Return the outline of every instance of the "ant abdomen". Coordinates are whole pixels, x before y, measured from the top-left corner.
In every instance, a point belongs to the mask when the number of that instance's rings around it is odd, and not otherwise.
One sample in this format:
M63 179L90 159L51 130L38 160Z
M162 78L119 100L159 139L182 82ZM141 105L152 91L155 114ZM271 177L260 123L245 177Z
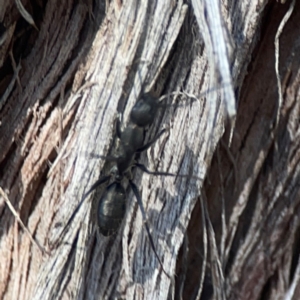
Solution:
M108 236L117 231L124 217L126 208L126 192L122 185L118 182L114 182L108 186L104 193L104 194L99 202L97 216L99 228L100 233L104 235L104 236Z

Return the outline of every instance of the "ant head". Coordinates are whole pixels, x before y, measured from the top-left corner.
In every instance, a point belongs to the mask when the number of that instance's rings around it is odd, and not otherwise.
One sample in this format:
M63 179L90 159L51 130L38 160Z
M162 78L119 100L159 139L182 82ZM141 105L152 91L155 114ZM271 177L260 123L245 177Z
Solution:
M135 124L140 127L145 127L152 124L156 115L157 109L159 108L159 104L158 99L154 97L149 93L144 93L140 98L134 106L131 111L130 116L131 121Z

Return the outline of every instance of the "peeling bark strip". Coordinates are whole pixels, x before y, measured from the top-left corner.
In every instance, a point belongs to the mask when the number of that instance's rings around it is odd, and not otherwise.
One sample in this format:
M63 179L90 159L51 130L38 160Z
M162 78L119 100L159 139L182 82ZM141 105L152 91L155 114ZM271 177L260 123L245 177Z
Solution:
M51 249L51 256L43 255L31 242L1 198L0 263L0 299L201 299L299 299L299 213L300 110L299 101L299 35L300 3L296 1L295 7L280 33L279 46L279 64L275 63L275 41L278 29L290 6L290 0L284 4L273 1L121 1L49 2L15 1L2 1L0 16L0 185L24 223L37 241ZM206 183L193 179L160 177L134 172L133 179L140 191L158 255L173 281L163 273L152 250L143 225L141 214L133 195L129 193L125 219L115 236L107 238L97 233L94 211L105 186L101 187L83 203L60 244L54 247L66 223L83 195L100 176L109 172L112 164L92 157L112 154L117 144L114 126L118 113L123 113L123 124L127 125L129 113L143 91L150 90L159 96L179 91L196 96L198 100L179 107L171 106L160 112L146 136L145 143L164 127L169 127L169 134L164 135L138 160L152 170L193 175L201 177L209 171ZM220 143L225 123L224 102L231 117L237 107L236 123L229 148L228 135ZM235 104L231 86L199 98L200 93L231 81L239 97ZM278 99L276 74L280 74L282 100ZM182 97L169 96L168 103L181 101Z

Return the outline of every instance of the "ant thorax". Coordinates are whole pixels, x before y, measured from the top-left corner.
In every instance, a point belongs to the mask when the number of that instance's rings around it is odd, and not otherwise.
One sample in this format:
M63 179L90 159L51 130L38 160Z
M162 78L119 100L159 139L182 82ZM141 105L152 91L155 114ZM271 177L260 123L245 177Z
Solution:
M127 127L121 132L120 141L121 139L121 144L125 152L135 153L137 149L141 148L143 146L144 140L144 129L132 123L129 123Z

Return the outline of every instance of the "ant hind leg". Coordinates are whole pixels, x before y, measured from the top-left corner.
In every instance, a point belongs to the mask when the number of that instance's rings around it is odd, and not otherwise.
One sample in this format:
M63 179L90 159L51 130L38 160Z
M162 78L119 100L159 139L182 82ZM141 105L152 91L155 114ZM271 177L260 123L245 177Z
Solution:
M81 206L89 194L94 191L97 187L106 182L111 178L111 175L107 175L100 178L95 182L87 192L83 195L81 200L73 212L67 223L64 227L57 241L52 248L56 247L63 237L64 236L67 229L70 225L75 216L79 210Z
M150 243L155 255L158 260L161 267L166 276L171 279L171 276L166 272L160 259L156 251L154 243L148 224L146 216L146 214L142 201L140 194L137 187L133 181L129 179L129 183L134 193L141 211L143 220L148 236Z

